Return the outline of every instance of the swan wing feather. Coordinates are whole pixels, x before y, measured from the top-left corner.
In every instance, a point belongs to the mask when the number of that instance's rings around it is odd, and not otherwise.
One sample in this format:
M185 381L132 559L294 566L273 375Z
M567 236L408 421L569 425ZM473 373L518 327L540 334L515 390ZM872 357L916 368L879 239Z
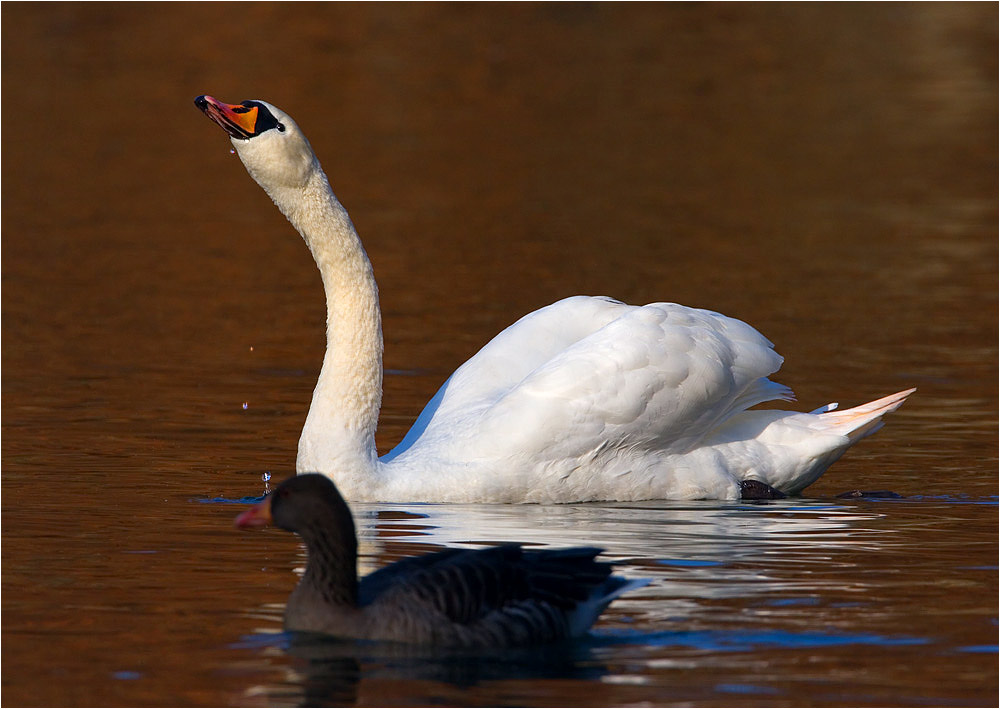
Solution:
M531 456L544 448L553 459L586 455L596 446L626 447L667 452L685 452L733 414L763 401L791 397L790 390L767 379L783 362L771 343L749 325L717 313L668 303L631 306L603 299L577 298L559 302L536 320L523 319L500 335L452 376L454 387L444 386L437 406L423 423L421 445L445 445L447 440L488 457L520 450ZM543 340L531 350L532 357L522 357L532 337Z
M666 454L687 452L729 416L761 401L791 395L788 390L765 379L780 367L782 360L765 338L742 322L712 312L663 303L634 308L596 332L559 353L502 396L486 414L484 422L503 430L522 433L524 449L537 449L548 437L561 439L552 447L555 457L582 455L593 445L603 442ZM502 440L495 430L483 438Z
M433 436L434 430L447 431L468 421L474 413L486 410L536 369L567 348L619 317L631 307L609 297L572 296L527 314L502 331L455 371L427 404L403 440L381 460L388 462L407 450L430 430L427 440Z

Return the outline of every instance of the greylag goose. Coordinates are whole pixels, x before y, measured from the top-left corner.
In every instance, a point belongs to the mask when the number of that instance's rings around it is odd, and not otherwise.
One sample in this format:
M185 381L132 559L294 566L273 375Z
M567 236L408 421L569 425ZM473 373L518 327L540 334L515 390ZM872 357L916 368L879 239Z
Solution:
M767 378L783 363L770 342L749 325L714 312L664 302L634 307L606 297L573 296L528 314L496 336L444 383L397 447L379 458L374 438L382 397L382 331L377 289L372 267L348 214L337 199L306 137L288 114L260 99L233 105L200 95L194 104L226 131L242 163L305 240L320 270L326 298L327 349L298 445L297 472L320 472L334 479L348 499L362 501L490 502L559 502L660 499L731 499L799 494L856 442L880 428L882 416L900 407L913 388L841 412L831 403L810 413L748 409L767 400L792 400L792 390Z
M455 647L511 647L554 642L583 636L611 601L626 591L645 584L646 580L631 580L611 575L612 565L594 560L601 550L589 547L525 550L515 543L475 550L454 548L397 561L359 580L356 572L357 542L351 512L335 485L322 474L303 474L285 480L262 501L239 515L234 522L239 528L273 525L300 535L307 549L306 571L287 601L284 623L287 630L323 633L337 637Z

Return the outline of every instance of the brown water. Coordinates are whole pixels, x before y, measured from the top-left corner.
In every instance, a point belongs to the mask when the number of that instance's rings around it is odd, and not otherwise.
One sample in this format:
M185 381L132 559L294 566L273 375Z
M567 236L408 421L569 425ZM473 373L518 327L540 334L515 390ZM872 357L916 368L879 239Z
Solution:
M3 5L2 701L7 705L210 705L352 703L367 705L994 705L997 701L997 8L994 4L710 5L450 5L90 4ZM302 559L296 542L282 531L238 532L229 526L241 499L262 493L261 473L287 476L324 346L320 282L308 252L191 101L204 92L229 100L266 98L292 113L306 132L366 242L381 287L388 373L378 443L388 451L450 371L519 315L569 294L608 294L633 302L669 300L726 312L761 328L787 360L779 380L794 387L805 410L833 400L854 404L911 386L920 388L882 431L853 450L799 500L763 504L654 502L631 505L504 506L366 505L357 507L365 567L441 545L511 541L603 545L625 574L653 582L612 606L588 643L556 652L460 658L327 643L295 643L280 633L280 611ZM903 500L837 500L833 495L854 488L896 490Z

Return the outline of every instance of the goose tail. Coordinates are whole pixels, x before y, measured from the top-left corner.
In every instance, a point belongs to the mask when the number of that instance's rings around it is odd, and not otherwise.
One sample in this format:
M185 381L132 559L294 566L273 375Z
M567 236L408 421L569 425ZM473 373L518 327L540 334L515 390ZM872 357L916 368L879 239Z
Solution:
M626 593L647 585L652 579L630 579L618 576L609 576L600 586L596 587L587 599L579 604L574 610L570 620L570 637L579 637L587 633L597 619L613 600Z

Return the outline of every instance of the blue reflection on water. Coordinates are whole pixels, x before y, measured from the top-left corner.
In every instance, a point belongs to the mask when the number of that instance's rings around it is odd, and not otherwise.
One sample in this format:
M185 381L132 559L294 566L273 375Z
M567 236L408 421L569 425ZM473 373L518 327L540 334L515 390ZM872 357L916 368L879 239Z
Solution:
M681 567L700 567L721 566L723 562L706 560L682 559L662 559L655 562L662 565Z
M760 649L787 648L793 649L829 647L857 644L880 646L926 645L930 641L924 638L901 636L889 636L870 633L829 633L818 631L795 632L780 630L719 630L646 632L629 629L604 629L590 634L576 643L581 648L597 648L625 645L637 645L661 647L675 646L723 652L736 652ZM289 648L291 644L304 639L317 644L328 643L342 647L351 643L359 651L380 647L393 647L387 644L345 640L314 635L280 632L245 635L230 647L250 649L269 647ZM997 652L997 646L985 645L958 648L968 652ZM424 648L425 652L434 654L434 649ZM441 650L447 654L453 651Z
M899 636L888 636L866 633L855 634L847 633L826 633L817 631L795 632L779 630L720 630L663 632L647 633L625 629L621 630L604 630L594 637L596 643L607 645L632 644L658 647L677 646L723 652L735 652L769 648L816 648L859 644L881 646L922 645L930 641L923 638Z
M195 502L206 504L255 504L263 500L265 496L250 496L232 499L234 498L217 497L211 498L193 498Z
M141 679L143 674L135 671L121 670L123 671L117 671L112 673L112 677L117 680L134 680Z
M775 688L756 685L737 683L721 683L715 685L714 689L719 692L726 693L755 695L758 694L780 694L781 692Z
M778 598L765 600L761 605L778 607L789 606L798 606L819 605L821 599L814 597L794 597L790 598Z
M974 645L970 646L959 647L955 649L960 652L975 653L996 653L1000 652L1000 645Z

